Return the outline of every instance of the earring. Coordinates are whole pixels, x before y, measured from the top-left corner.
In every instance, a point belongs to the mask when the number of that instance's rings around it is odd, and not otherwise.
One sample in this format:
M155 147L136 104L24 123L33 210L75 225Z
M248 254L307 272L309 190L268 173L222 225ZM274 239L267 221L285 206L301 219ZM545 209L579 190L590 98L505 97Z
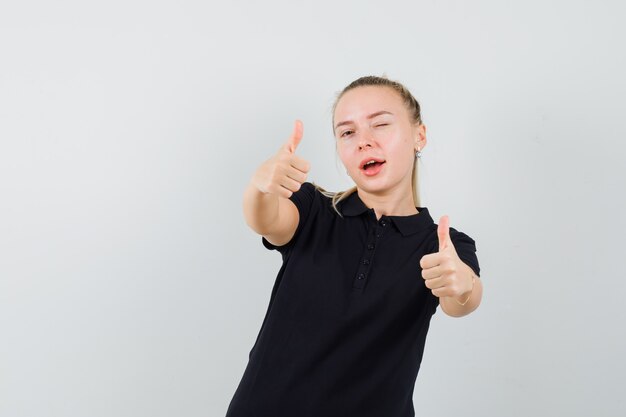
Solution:
M422 155L420 151L419 146L415 154L416 159L417 158L421 158L421 154Z

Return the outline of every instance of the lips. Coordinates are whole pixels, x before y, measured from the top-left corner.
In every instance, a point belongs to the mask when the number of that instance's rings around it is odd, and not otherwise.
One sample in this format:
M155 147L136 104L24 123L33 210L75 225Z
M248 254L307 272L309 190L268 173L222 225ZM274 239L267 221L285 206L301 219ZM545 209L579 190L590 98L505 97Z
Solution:
M378 175L381 171L385 165L386 161L382 159L374 157L370 157L361 161L360 165L360 172L367 177L373 177Z
M370 157L364 159L360 162L359 167L362 171L363 170L367 167L365 166L372 161L381 164L385 162L385 160L378 158L374 157ZM373 165L377 165L375 164L370 164Z

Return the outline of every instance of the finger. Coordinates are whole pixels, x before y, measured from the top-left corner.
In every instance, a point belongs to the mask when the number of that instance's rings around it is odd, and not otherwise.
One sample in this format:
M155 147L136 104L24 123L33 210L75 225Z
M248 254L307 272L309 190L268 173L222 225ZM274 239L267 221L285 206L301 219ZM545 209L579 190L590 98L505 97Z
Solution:
M299 170L292 167L289 167L287 171L287 176L291 178L301 184L305 182L307 178L307 174Z
M295 155L291 158L290 163L290 165L300 171L304 173L307 173L310 169L310 163L304 159Z
M278 195L283 198L288 199L292 196L293 192L281 186L277 187L279 188Z
M431 267L433 268L422 269L422 273L421 274L423 279L428 280L433 279L442 276L442 269L439 267Z
M300 120L296 120L294 126L293 132L288 140L285 145L285 149L289 152L293 154L295 153L296 149L300 142L302 138L303 134L303 125Z
M445 287L445 282L443 278L441 277L437 277L439 278L428 279L424 281L427 288L431 289L439 289Z
M427 269L431 268L436 267L441 263L440 261L441 255L438 253L431 253L433 254L428 254L423 256L420 260L420 267L423 269Z
M280 197L285 198L289 198L294 193L281 185L274 183L276 184L271 184L267 189L269 193L277 195Z
M449 297L454 295L454 293L450 288L446 287L440 287L442 288L437 288L430 291L437 297Z
M286 176L279 183L280 186L292 192L294 192L298 191L301 187L301 183L293 179Z
M439 250L440 252L452 244L449 232L449 218L446 214L440 218L437 231L439 243Z

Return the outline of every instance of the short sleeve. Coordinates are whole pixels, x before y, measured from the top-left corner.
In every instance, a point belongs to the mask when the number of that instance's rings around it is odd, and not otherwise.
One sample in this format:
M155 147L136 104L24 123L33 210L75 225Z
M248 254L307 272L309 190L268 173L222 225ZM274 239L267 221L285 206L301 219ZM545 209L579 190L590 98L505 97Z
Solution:
M302 184L299 190L293 193L289 198L295 205L299 213L299 221L294 235L290 241L284 245L280 246L275 246L262 236L262 242L265 247L270 250L278 250L281 254L285 255L297 239L312 210L313 205L315 201L315 196L316 190L314 185L308 182Z
M471 268L478 277L480 277L480 269L478 259L476 255L476 245L474 240L470 236L451 227L450 228L450 238L451 238L456 251L460 259Z

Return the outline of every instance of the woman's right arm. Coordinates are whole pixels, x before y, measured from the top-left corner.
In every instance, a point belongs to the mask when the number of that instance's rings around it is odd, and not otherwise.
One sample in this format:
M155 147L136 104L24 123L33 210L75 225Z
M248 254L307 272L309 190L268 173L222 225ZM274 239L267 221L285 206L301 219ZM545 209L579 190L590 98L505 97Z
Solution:
M295 233L299 220L299 214L295 205L289 198L306 180L310 165L307 161L295 155L295 151L302 137L303 131L302 122L296 121L293 133L288 140L273 157L264 162L255 172L244 193L243 200L243 210L246 223L257 233L263 236L271 243L276 246L281 246L289 242Z

